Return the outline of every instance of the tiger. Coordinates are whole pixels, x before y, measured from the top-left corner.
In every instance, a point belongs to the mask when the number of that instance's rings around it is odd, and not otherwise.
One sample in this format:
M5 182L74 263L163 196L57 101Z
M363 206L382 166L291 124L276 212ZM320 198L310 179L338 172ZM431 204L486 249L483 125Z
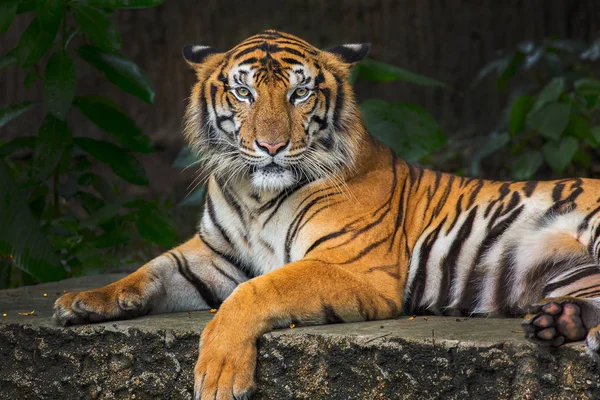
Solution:
M208 188L196 235L186 242L162 254L119 281L97 289L66 294L56 300L53 319L63 325L123 319L149 314L219 308L201 335L198 359L194 371L194 399L246 399L254 392L258 337L271 330L294 324L307 325L390 319L403 315L434 314L445 316L522 316L525 337L542 346L557 347L570 342L585 340L591 355L600 356L600 180L580 178L523 182L482 180L438 172L407 163L366 130L349 79L352 67L366 57L370 44L345 44L322 50L293 35L269 29L248 38L226 52L204 45L184 45L182 54L197 76L185 113L183 131L188 144L201 156L203 172Z

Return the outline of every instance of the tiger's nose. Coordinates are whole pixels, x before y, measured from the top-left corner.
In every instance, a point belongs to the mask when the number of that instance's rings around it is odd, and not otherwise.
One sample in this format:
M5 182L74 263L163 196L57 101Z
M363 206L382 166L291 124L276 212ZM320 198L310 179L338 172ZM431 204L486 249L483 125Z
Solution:
M274 143L262 141L260 142L256 141L256 145L262 150L266 152L272 156L274 156L286 147L286 145L290 142L280 142Z

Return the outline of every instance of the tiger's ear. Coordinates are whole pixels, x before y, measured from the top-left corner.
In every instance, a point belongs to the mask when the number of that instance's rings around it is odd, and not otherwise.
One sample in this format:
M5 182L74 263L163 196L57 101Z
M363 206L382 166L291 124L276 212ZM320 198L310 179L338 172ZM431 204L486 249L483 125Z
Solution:
M345 44L333 47L326 50L328 52L334 54L340 58L344 62L350 64L355 64L363 60L367 55L370 49L371 45L370 43L365 43L363 44Z
M221 51L217 49L207 46L199 45L185 44L182 49L182 53L186 61L192 66L202 63L209 55L221 53Z

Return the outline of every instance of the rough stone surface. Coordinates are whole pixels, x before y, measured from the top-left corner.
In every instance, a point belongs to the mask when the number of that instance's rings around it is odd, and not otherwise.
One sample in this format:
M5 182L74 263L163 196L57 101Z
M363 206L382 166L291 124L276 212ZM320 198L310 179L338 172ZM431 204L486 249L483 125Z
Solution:
M539 349L523 340L518 320L481 318L402 317L395 320L286 329L267 334L260 340L257 376L258 390L254 398L261 399L534 399L600 399L599 367L587 356L583 344L571 344L555 350ZM0 341L0 399L190 399L193 367L197 356L199 334L212 316L208 311L149 316L132 320L65 328L57 327L50 319L53 301L64 291L80 290L105 284L121 276L107 275L10 290L0 291L0 316ZM16 313L33 311L33 315L23 316Z

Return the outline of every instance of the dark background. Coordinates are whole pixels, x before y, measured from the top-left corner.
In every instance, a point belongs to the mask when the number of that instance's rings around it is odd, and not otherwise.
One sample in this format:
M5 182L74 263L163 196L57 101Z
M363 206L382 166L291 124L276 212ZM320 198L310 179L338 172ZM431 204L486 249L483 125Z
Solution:
M349 42L372 42L371 57L446 82L451 88L428 88L400 82L382 83L359 81L357 87L359 99L377 97L392 101L408 101L422 106L433 114L448 137L476 135L490 130L500 117L507 98L495 87L495 80L489 77L474 88L472 84L480 69L505 49L514 49L520 42L553 37L592 40L600 27L600 2L593 0L535 0L519 1L469 0L401 0L341 1L295 0L291 1L167 0L164 4L150 9L121 10L112 17L123 35L122 53L136 62L145 70L155 85L156 99L154 104L145 104L106 82L105 78L86 65L78 65L78 94L102 94L114 99L150 136L158 151L152 154L139 156L149 172L150 187L129 186L127 191L149 195L170 193L177 187L184 192L191 174L170 167L182 144L181 123L186 100L195 76L180 56L183 43L197 43L227 49L249 36L267 28L274 28L297 35L322 48ZM26 74L14 65L0 73L1 105L42 97L40 84L24 90L22 83ZM0 136L4 141L20 135L35 135L44 113L40 107L0 129ZM0 48L3 52L13 47L31 19L26 15L18 16L7 33L1 35ZM72 113L68 122L76 134L103 137L101 132L77 113Z

